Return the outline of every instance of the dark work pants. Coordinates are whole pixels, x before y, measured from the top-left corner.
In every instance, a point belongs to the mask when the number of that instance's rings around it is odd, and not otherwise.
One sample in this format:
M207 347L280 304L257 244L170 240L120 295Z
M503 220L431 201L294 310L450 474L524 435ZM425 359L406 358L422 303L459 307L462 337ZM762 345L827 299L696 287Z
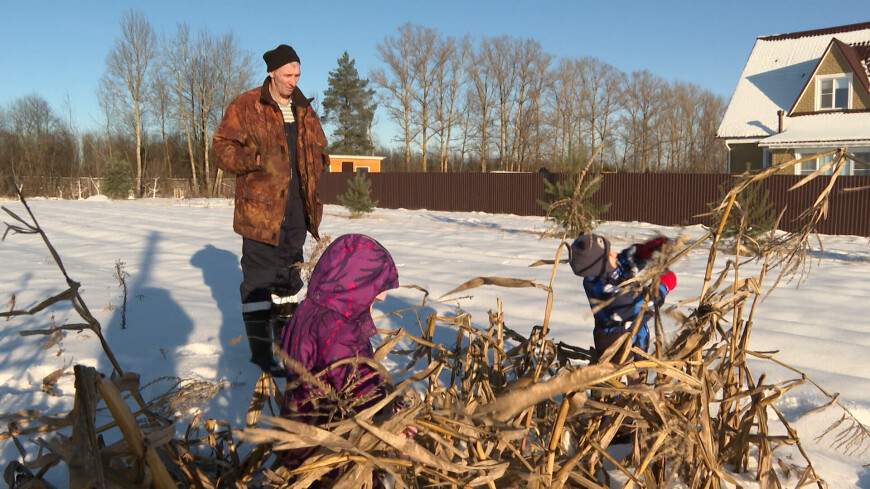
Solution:
M279 240L277 246L243 238L241 265L243 276L240 291L243 313L247 313L261 310L266 311L270 310L271 295L288 296L298 293L303 286L299 268L293 264L304 261L303 249L307 234L307 229L304 208L300 194L300 184L296 163L296 147L297 123L285 124L285 132L290 150L289 162L291 173L284 214L279 234Z
M625 335L630 334L630 329L627 331L619 331L605 332L597 328L596 327L593 331L594 346L599 356L604 353L604 351ZM640 360L640 358L634 353L629 353L626 360L630 362L631 361ZM632 345L638 347L647 352L647 345L635 343ZM618 356L611 361L618 361Z
M288 208L293 207L299 208L286 213L282 223L277 246L243 238L241 264L243 279L240 287L241 301L243 305L243 313L261 309L268 310L272 292L282 297L296 294L303 286L299 268L293 264L304 261L303 249L307 233L301 201L297 199L298 206L291 204L291 198L287 204ZM259 303L263 303L261 308Z

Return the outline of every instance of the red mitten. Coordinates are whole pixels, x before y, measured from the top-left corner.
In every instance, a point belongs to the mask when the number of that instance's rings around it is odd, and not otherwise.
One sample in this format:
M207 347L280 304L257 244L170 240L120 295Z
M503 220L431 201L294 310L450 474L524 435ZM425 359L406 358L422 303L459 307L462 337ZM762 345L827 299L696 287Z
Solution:
M643 260L647 260L651 257L653 253L660 250L664 244L668 243L668 239L664 237L658 237L641 244L636 245L636 253L637 257Z
M668 271L660 276L659 280L660 284L664 286L667 290L669 292L675 288L677 284L677 278L673 271Z

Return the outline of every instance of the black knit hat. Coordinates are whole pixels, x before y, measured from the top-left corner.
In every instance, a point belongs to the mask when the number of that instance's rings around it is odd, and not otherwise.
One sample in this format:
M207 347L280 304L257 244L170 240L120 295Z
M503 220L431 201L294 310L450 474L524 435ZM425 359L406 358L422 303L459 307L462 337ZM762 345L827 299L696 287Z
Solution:
M267 72L272 72L284 65L293 62L299 63L300 59L293 48L285 44L281 44L274 49L263 54L263 58L267 66Z
M571 246L571 255L569 261L571 268L576 275L586 277L596 277L607 273L611 273L614 269L610 263L609 257L610 251L610 244L608 240L600 235L590 234L582 234L574 240Z

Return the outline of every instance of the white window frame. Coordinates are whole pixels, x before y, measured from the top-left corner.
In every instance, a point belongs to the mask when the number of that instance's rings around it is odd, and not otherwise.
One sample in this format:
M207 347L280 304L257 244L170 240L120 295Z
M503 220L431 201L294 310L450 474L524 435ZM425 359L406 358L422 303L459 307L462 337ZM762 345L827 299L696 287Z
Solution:
M843 74L821 75L816 77L815 104L816 111L824 111L847 110L851 109L852 105L852 91L853 77L851 73ZM846 83L847 98L845 107L836 107L836 97L837 85L841 81ZM832 81L831 107L822 107L822 86L824 81Z
M865 148L858 148L855 152L850 151L850 155L851 154L865 162L870 162L870 147ZM855 175L855 169L860 168L859 172L864 175L870 174L870 167L860 164L856 164L852 163L852 174Z
M796 175L808 175L817 170L820 165L818 159L813 159L794 166ZM800 158L811 155L824 153L838 148L812 148L808 149L802 149L796 153L796 157ZM870 157L870 147L857 147L854 151L850 148L847 153L855 155L865 161L861 156ZM841 175L846 175L850 176L855 174L854 168L856 166L853 161L847 160L842 170ZM826 157L822 164L826 163L833 158L834 154ZM826 175L831 174L826 172Z

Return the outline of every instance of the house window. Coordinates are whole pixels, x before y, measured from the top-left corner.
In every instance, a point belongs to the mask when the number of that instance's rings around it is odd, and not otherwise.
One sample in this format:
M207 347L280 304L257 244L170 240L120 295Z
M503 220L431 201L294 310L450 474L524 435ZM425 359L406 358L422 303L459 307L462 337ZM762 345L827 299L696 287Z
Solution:
M359 166L355 168L355 172L358 173L368 173L369 171L369 167Z
M817 77L817 110L827 110L846 109L850 108L851 75L837 75L831 76Z
M816 171L820 167L829 162L833 159L833 155L828 155L820 158L812 159L808 160L801 163L800 172L801 175L808 175ZM828 171L826 174L830 174Z
M870 176L870 167L863 164L857 163L853 163L853 175L860 176ZM853 153L855 157L863 162L870 163L870 150L866 151L858 152Z
M832 161L835 157L837 153L834 153L823 157L810 160L801 163L799 170L799 175L808 175L814 172L819 168ZM870 176L870 167L862 164L855 163L850 159L845 159L840 174L841 175ZM866 149L862 148L852 154L859 160L870 163L870 152ZM809 150L804 153L800 157L813 155L830 151L830 149L818 149L816 150ZM822 173L827 176L832 174L831 168Z

